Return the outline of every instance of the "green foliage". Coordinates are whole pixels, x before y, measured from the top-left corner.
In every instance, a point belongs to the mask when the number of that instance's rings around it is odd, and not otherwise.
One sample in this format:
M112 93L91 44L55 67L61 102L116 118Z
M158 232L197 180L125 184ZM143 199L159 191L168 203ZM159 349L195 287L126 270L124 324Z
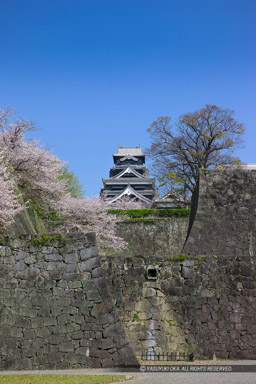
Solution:
M188 341L186 337L185 340L185 342L186 346L190 352L194 352L194 351L191 345Z
M139 316L137 312L135 312L133 316L132 321L139 321L140 320Z
M46 245L52 244L54 241L58 241L64 244L65 246L66 242L67 244L68 238L64 237L60 234L55 235L53 236L49 234L42 235L44 236L33 238L32 241L34 244L39 246L39 248L41 248Z
M208 256L205 255L197 257L194 258L195 262L194 264L195 266L199 266L204 262L207 257Z
M45 221L51 221L55 222L58 221L58 215L56 211L47 211L37 210L37 213L40 218Z
M54 226L62 224L65 218L55 211L51 209L51 207L40 200L36 196L29 200L29 209L33 211L33 217L40 219L36 221L40 224L41 221L41 227L46 226L46 229L44 230L41 228L34 228L34 232L41 234L47 230L54 230ZM84 193L83 188L78 179L75 175L74 172L69 170L67 165L61 169L59 175L59 179L65 181L66 186L65 191L71 194L72 197L77 198L82 198ZM31 217L31 212L26 216ZM27 197L23 196L25 202L26 198ZM23 212L23 217L25 214Z
M170 326L177 326L177 322L176 319L173 323L171 320L167 320L166 318L166 320Z
M110 209L109 208L108 213L112 214L121 215L125 215L131 218L135 218L156 217L186 217L190 215L190 209L182 208L180 209Z
M68 166L65 166L61 171L59 178L60 180L64 180L66 184L66 186L65 190L70 193L72 197L78 198L82 198L84 195L84 188L77 177L74 173L74 172L69 170Z
M0 239L0 245L6 245L7 241L7 238L3 236L1 236Z

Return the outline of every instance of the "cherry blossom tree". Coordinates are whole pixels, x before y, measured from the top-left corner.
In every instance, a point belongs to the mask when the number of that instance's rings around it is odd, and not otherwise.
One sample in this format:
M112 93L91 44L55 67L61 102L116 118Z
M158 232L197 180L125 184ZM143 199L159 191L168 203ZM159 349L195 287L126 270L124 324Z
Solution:
M144 204L139 200L135 198L131 198L127 196L123 196L115 202L115 207L119 209L140 209L146 206L144 205L146 204L142 205Z
M108 249L122 250L127 245L123 239L116 235L116 224L123 219L107 212L107 208L109 208L105 201L98 197L88 198L74 198L68 194L63 194L59 200L57 200L54 206L60 217L64 219L61 224L57 227L57 231L61 231L65 230L72 231L76 230L80 232L95 232L97 237L97 243L101 251Z
M58 198L65 188L65 181L59 179L59 173L66 164L61 161L49 151L41 145L39 140L35 140L27 141L25 138L26 132L30 131L34 129L33 124L25 120L18 120L14 122L9 122L12 115L12 110L0 110L0 120L1 124L0 141L0 147L6 163L10 164L15 175L19 189L26 199L40 205L45 204L49 205Z
M114 215L108 214L106 210L110 207L100 198L78 198L72 197L68 182L69 178L62 176L65 171L65 163L40 144L40 140L26 140L26 133L35 129L31 122L22 119L13 121L13 111L10 109L0 110L0 151L1 155L0 162L0 201L0 224L3 232L9 228L16 214L21 211L20 196L27 203L40 210L54 210L58 219L55 223L54 231L65 231L96 232L98 244L101 249L111 248L122 249L126 243L119 237L115 235L115 229L117 222L121 220ZM19 191L16 196L15 191Z
M16 186L15 179L13 178L12 173L10 167L9 168L5 165L2 153L0 151L0 197L1 195L0 202L0 233L2 234L6 232L10 227L13 224L15 216L25 208L25 206L22 207L21 202L21 195L16 192L15 194Z

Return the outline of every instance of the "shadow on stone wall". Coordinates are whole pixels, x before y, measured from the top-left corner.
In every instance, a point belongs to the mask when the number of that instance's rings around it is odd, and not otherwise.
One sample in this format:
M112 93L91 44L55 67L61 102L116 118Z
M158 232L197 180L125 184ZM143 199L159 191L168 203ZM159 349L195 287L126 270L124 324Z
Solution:
M176 283L180 276L180 268L173 264L171 270L168 266L168 262L162 257L153 256L149 257L131 257L114 256L107 257L101 262L105 265L106 273L106 280L112 297L129 339L138 358L147 353L157 358L157 355L165 353L192 353L191 348L187 340L187 335L184 331L183 323L183 319L175 308L170 297L170 290L165 292L163 283L169 277ZM172 296L175 295L175 301L179 300L173 289ZM156 273L152 273L155 269Z
M139 365L128 340L110 296L108 290L95 243L95 234L84 235L76 233L65 237L56 236L12 238L1 239L0 255L0 369L57 369L81 367L109 367L127 365Z
M32 237L2 239L0 250L0 348L2 369L33 369L130 365L138 364L135 354L139 357L144 350L156 353L162 352L192 352L196 358L211 358L215 355L220 358L256 359L256 232L255 207L256 171L201 171L197 212L182 254L178 255L183 246L185 222L180 222L176 229L174 220L167 226L165 221L156 228L139 225L123 227L131 246L126 253L100 259L97 254L94 235L73 234L62 238L55 235L51 239ZM157 271L150 275L149 269ZM182 234L179 239L179 224ZM172 234L176 234L172 243Z

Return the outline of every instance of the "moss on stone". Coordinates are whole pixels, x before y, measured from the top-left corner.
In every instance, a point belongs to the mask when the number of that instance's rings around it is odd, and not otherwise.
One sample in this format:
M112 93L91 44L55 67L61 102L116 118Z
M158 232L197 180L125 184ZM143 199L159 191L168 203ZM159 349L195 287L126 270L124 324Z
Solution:
M207 256L203 255L204 256L196 257L194 258L195 262L194 263L195 266L199 266L206 260Z
M132 321L139 321L140 320L139 316L137 312L135 312L133 316Z
M5 245L5 243L6 241L4 236L1 236L0 239L0 245Z
M54 241L58 241L64 244L64 245L67 243L68 239L67 237L64 237L60 234L55 235L45 234L46 235L32 239L32 243L39 246L41 248L46 245L53 243Z
M167 320L166 318L166 322L167 321L169 325L173 327L173 326L177 326L177 321L176 320L172 322L171 320Z
M186 254L181 254L181 255L174 257L170 258L166 258L165 261L170 262L180 262L186 260L187 256Z

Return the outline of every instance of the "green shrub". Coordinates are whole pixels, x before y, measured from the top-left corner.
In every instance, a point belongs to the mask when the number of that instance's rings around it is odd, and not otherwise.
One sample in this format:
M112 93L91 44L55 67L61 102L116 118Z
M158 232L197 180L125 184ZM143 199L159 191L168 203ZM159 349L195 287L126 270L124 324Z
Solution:
M185 208L177 209L148 209L144 208L146 209L109 209L107 212L111 214L121 215L125 215L131 218L136 218L155 217L186 217L190 215L190 209Z

